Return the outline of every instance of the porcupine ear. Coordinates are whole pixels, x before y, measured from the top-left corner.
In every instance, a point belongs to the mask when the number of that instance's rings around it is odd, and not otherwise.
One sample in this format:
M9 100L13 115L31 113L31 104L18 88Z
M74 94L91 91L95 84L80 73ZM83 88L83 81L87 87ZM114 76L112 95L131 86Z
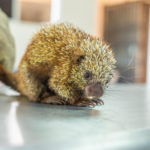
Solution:
M78 52L76 50L73 54L72 58L74 62L81 63L84 58L84 52L80 52L82 51Z

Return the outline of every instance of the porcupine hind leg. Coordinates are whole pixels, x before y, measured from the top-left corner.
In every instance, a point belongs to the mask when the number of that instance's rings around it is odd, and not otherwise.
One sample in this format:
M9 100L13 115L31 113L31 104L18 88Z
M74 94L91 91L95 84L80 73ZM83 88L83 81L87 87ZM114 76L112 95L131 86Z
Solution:
M18 75L18 83L19 92L24 95L28 97L30 101L37 102L52 104L65 104L67 103L60 98L53 92L47 88L47 85L42 83L34 74L29 71L27 67L25 67L22 65L19 70Z
M30 77L30 82L29 84L27 80L23 81L23 85L19 85L22 86L20 92L21 90L21 93L28 97L30 101L43 103L52 104L59 105L66 104L66 102L64 101L59 97L54 94L56 93L54 93L49 90L47 91L46 87L41 83L37 80L33 79L33 81Z
M18 77L18 86L19 92L27 97L28 97L29 100L35 102L39 102L44 92L46 91L44 87L40 81L36 78L34 74L31 73L25 65L23 65L19 68Z
M42 82L41 84L38 80L32 80L30 77L30 84L28 84L27 80L22 82L25 84L21 85L23 90L20 91L22 91L21 93L28 97L30 101L43 103L52 104L59 105L66 104L66 102L62 100L62 99L57 96L52 92L49 90L48 92L47 89L43 86Z

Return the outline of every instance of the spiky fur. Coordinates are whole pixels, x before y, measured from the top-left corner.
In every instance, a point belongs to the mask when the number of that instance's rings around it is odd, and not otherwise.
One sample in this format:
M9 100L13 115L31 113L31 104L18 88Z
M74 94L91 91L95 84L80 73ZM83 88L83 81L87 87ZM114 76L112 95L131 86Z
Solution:
M106 81L108 81L112 78L115 67L116 60L115 60L111 49L109 49L109 46L105 44L101 41L75 27L71 24L67 23L59 23L57 24L46 25L40 29L40 30L33 38L30 43L24 56L20 64L19 69L17 81L17 85L18 91L27 96L30 100L35 101L41 101L38 99L42 97L42 93L46 90L46 86L57 95L71 104L74 104L80 97L79 91L82 90L84 91L86 85L90 83L96 82L100 82L104 90L106 87ZM92 73L92 80L88 81L84 79L83 74L87 70ZM84 60L79 64L77 60L82 56L84 56Z

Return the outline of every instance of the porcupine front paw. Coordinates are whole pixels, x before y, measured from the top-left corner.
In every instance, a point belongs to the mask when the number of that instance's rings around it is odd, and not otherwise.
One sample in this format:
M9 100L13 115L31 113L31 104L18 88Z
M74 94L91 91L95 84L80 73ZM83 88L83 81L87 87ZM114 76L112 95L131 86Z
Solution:
M104 104L103 100L99 99L95 99L91 100L95 103L97 104L95 105L104 105Z
M65 105L68 103L60 98L61 97L55 96L51 96L49 97L43 98L41 101L41 103L44 103L58 105Z
M95 107L94 101L93 103L91 100L87 99L82 99L74 103L75 106L86 107L90 107L91 106Z

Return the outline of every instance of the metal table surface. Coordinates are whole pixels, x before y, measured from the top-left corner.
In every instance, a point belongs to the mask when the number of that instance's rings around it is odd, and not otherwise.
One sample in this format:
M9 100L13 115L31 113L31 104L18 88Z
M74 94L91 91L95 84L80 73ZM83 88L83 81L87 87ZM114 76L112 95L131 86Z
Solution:
M21 96L15 96L11 92L9 88L5 87L0 87L0 97L0 150L14 150L18 149L25 150L37 150L41 149L46 150L46 149L59 150L109 150L132 149L130 150L150 149L150 90L144 85L115 85L109 90L103 98L105 105L99 106L94 107L96 108L88 108L80 107L42 104L38 103L29 102L25 97ZM10 96L2 95L5 93L8 95L12 95L14 96Z

